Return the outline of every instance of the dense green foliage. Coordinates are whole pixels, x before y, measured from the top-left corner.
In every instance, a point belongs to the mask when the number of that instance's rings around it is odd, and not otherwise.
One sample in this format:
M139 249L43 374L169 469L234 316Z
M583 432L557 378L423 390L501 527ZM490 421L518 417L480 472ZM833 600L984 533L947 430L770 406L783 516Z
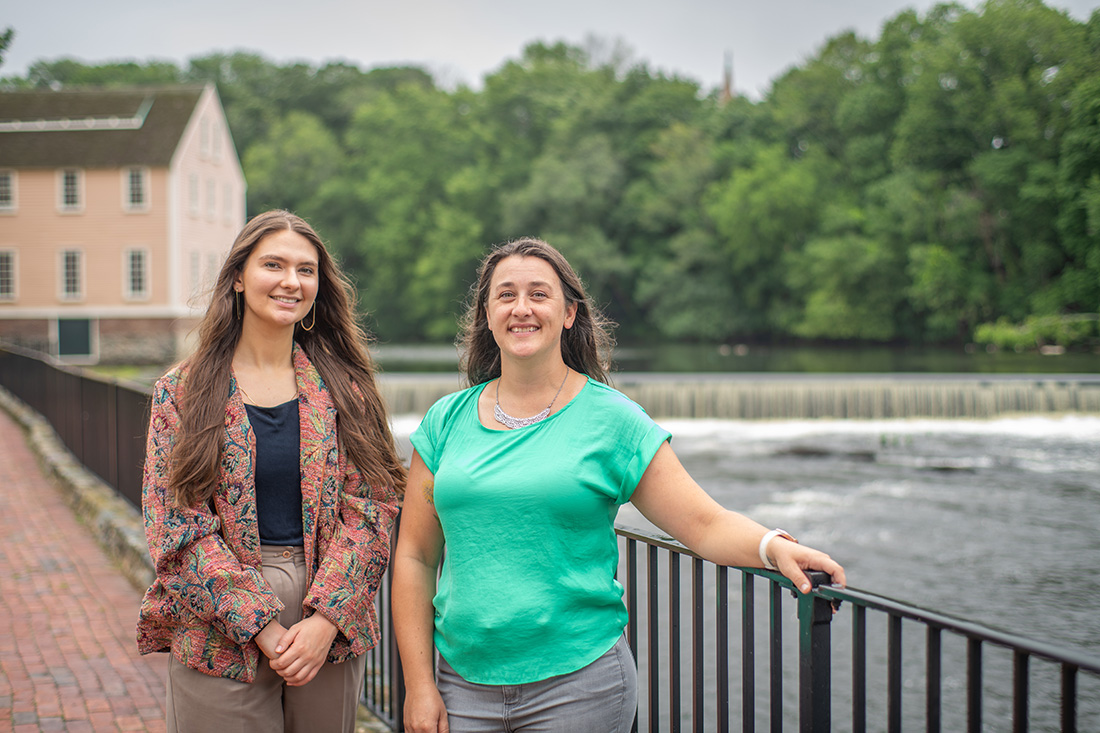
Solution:
M10 27L1 32L0 33L0 65L2 65L4 56L14 36L14 30Z
M244 52L193 59L186 70L162 63L85 66L70 60L42 61L8 87L216 81L249 182L249 211L282 206L306 216L331 243L358 284L375 332L386 341L450 338L477 261L488 245L522 235L542 236L568 255L626 338L705 340L797 339L919 343L981 340L1002 346L1095 345L1100 304L1100 11L1083 24L1037 0L990 0L975 11L945 3L922 16L908 10L887 21L875 41L847 33L827 40L816 55L779 78L761 101L733 98L587 48L537 43L487 77L482 90L444 89L419 68L360 69L346 64L280 66Z

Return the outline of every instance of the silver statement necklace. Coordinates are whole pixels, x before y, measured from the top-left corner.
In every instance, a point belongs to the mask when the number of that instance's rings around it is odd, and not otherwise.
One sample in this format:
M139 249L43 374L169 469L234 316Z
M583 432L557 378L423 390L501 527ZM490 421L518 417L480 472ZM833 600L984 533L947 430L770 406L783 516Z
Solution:
M567 367L566 374L556 394L546 408L534 416L523 418L514 417L504 412L499 403L499 392L500 380L498 377L496 388L496 398L494 410L494 417L497 422L511 429L515 429L529 426L545 419L550 415L550 411L554 403L562 390L571 370Z

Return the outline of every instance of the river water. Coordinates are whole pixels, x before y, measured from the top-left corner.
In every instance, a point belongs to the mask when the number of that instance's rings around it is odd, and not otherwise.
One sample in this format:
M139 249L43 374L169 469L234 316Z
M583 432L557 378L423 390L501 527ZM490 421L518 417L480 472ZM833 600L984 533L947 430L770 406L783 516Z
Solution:
M770 421L661 420L674 436L672 445L691 474L719 502L767 525L787 528L803 542L826 550L845 565L851 586L1100 657L1100 416L1057 416L990 420ZM923 627L906 628L905 729L923 729ZM965 648L949 649L945 638L944 679L944 730L962 729L965 712ZM1057 670L1033 663L1031 730L1057 730ZM1079 729L1100 731L1100 683L1083 675L1079 677ZM986 730L1009 730L1010 700L998 692L986 697ZM884 683L876 674L872 658L868 697L870 729L881 729ZM984 672L1010 692L1011 658L988 650ZM834 626L834 655L847 655L845 636L851 621L843 607ZM845 730L844 690L834 684L834 730ZM629 505L620 512L620 522L639 527L651 526ZM411 415L394 421L401 442L419 420ZM868 615L869 646L875 656L877 630ZM785 717L794 716L796 699L787 703ZM794 618L786 633L795 636Z

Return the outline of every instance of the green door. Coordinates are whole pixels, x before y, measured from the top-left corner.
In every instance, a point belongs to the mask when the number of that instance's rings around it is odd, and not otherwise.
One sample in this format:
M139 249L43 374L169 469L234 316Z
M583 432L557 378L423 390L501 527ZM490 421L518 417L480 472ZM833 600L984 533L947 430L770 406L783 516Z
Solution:
M90 319L58 319L58 353L59 357L74 356L90 356L92 352L91 323Z

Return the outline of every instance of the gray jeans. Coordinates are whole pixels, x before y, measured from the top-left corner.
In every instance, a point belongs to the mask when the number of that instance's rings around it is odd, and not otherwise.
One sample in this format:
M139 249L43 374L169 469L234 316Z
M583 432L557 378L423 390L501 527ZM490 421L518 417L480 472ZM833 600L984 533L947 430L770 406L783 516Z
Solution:
M577 671L536 682L518 685L484 685L467 682L440 656L438 673L438 687L447 709L450 733L626 733L630 730L637 708L637 670L626 639L623 635L613 647L596 661Z

